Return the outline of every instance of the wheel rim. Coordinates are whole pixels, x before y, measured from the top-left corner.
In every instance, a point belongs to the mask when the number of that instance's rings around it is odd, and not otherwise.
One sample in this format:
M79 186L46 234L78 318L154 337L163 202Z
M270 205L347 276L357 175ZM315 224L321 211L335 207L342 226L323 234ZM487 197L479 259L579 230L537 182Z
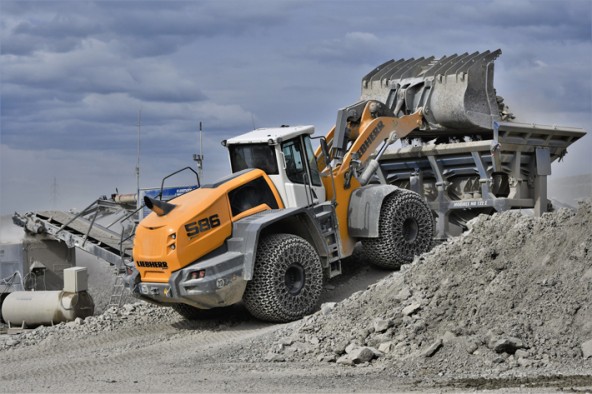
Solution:
M403 237L406 242L410 243L415 241L419 233L419 224L415 218L407 218L404 222L402 232Z
M291 264L286 271L285 276L285 282L286 288L289 294L294 295L298 295L304 287L305 283L305 276L304 269L301 265L297 264Z

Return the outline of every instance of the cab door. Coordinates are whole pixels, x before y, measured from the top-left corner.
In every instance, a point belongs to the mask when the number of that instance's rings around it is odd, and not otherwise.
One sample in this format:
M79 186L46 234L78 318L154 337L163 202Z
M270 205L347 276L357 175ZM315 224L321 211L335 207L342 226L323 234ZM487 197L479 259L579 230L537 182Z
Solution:
M285 180L286 207L301 207L319 203L325 201L325 191L323 187L312 147L311 141L309 135L304 135L284 142L281 147L284 164Z

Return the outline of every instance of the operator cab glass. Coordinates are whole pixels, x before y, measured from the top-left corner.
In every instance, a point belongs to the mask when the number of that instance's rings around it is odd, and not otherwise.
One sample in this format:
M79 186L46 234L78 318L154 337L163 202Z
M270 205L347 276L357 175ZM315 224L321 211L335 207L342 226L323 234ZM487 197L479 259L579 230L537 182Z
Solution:
M299 184L307 184L309 179L314 186L320 186L322 185L316 161L309 136L305 135L302 140L299 136L282 144L282 152L284 156L287 177L291 182ZM310 173L310 177L306 174Z
M270 175L278 174L278 167L274 147L266 143L264 144L234 144L228 146L230 155L232 171L235 172L250 168L258 168Z

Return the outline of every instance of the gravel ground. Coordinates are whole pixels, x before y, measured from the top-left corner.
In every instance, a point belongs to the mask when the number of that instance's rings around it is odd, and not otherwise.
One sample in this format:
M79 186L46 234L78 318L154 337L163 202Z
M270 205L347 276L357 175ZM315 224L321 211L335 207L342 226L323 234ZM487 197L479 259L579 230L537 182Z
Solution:
M475 218L468 233L435 248L398 272L391 273L366 266L360 253L344 262L345 275L328 282L320 311L299 321L283 325L264 324L250 317L241 305L205 313L202 320L186 322L171 310L142 303L129 304L86 319L50 327L42 327L16 335L0 335L0 392L213 392L410 392L472 391L476 389L510 392L592 392L592 202L586 201L576 211L562 210L536 218L513 212Z

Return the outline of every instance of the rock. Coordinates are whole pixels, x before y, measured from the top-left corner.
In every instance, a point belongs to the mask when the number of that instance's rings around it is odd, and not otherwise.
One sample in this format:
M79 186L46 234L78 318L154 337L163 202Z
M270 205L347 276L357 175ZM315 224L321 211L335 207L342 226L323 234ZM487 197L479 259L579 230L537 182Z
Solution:
M290 347L293 351L305 354L311 353L316 348L315 346L308 343L297 341L296 341Z
M360 331L356 338L362 343L364 343L364 342L369 335L371 334L371 330L369 329L365 329Z
M354 362L353 361L349 355L345 355L337 359L336 363L339 364L343 365L354 366Z
M523 357L519 357L517 360L517 364L522 367L528 367L532 365L533 363L533 361L529 359Z
M373 325L375 332L381 333L387 330L392 324L392 320L387 320L378 318L373 321Z
M338 303L332 302L328 302L330 303L323 303L321 306L321 312L323 315L327 315L331 313L337 304Z
M391 352L394 348L394 343L390 341L389 342L385 342L380 344L378 348L379 351L383 353L387 353Z
M333 354L322 354L316 357L319 362L335 362L336 360L336 356Z
M375 355L374 351L370 348L366 347L360 347L358 348L353 350L347 355L350 357L354 364L358 364L371 361L375 356Z
M387 330L386 332L372 336L371 340L366 344L369 346L377 346L382 343L391 341L392 339L392 333L391 333ZM372 344L369 343L372 342Z
M273 353L269 352L271 353L267 353L264 357L264 361L271 362L284 362L285 360L285 358L279 354Z
M335 346L333 347L334 351L335 354L340 355L346 352L346 349L348 345L349 344L345 341L338 341L340 342L336 342Z
M442 339L440 338L439 338L420 354L424 357L431 357L442 347L443 343Z
M523 349L520 349L516 350L515 354L514 354L516 358L521 359L519 358L524 358L528 357L528 351L527 351Z
M512 337L508 337L496 341L491 349L498 353L503 353L514 354L519 348L524 348L524 344L520 339Z
M292 345L294 342L293 340L287 337L284 337L280 339L279 342L281 345L288 346Z
M403 307L402 314L405 316L410 316L416 312L421 308L421 304L417 302L415 302L408 306L404 308Z
M443 344L448 344L454 342L456 338L456 336L453 332L449 331L446 331L442 337Z
M374 356L374 358L378 358L383 356L385 354L374 347L370 346L368 346L368 350L369 349L373 352Z
M584 360L589 358L592 357L592 339L589 340L581 344L581 348Z
M401 301L407 300L410 296L411 298L411 292L407 286L402 289L399 292L395 297L397 299Z
M478 347L478 345L474 342L471 341L466 344L465 349L469 354L473 354L477 351Z
M360 347L358 344L351 342L353 343L351 343L345 347L345 353L349 354L354 350Z

